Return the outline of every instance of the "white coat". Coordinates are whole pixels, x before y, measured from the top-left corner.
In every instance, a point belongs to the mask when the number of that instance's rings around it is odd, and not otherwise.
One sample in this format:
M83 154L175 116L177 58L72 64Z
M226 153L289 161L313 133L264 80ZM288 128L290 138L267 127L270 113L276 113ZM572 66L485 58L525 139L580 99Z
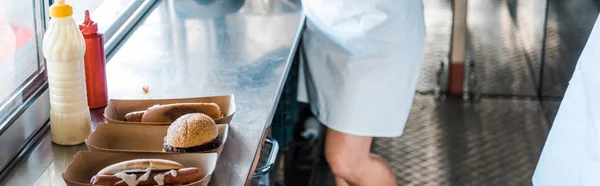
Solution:
M535 186L595 186L600 185L600 72L600 27L600 19L598 19L595 24L591 34L579 59L573 75L571 79L567 90L564 96L539 160L532 181Z
M302 0L304 10L307 17L307 23L302 42L305 56L302 62L299 85L299 101L309 101L312 111L319 121L331 129L353 135L383 137L394 137L402 134L412 103L421 63L424 57L425 29L422 0Z

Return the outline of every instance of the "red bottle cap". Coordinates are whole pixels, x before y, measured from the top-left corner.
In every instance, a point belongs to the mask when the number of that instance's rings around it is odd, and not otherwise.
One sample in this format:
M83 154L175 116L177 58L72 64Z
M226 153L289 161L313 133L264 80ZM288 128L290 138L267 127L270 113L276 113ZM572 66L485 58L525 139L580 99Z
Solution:
M93 22L90 17L89 12L89 10L86 10L85 13L85 17L84 22L79 25L79 28L83 35L91 35L96 34L98 30L98 26L97 23Z

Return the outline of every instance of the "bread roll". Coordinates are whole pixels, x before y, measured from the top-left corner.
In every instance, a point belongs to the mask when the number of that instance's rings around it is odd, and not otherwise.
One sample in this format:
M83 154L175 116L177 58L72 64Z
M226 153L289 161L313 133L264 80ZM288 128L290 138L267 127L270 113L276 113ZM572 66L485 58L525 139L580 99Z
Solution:
M208 116L204 114L198 113L191 113L183 116L179 118L169 126L167 133L166 140L166 145L178 148L185 148L197 146L213 142L218 136L218 129L213 119Z
M180 117L187 114L192 113L202 113L207 115L214 120L222 117L220 109L218 105L214 103L175 103L177 104L156 105L149 108L147 110L142 117L141 122L172 122L176 120Z
M92 185L103 186L132 186L136 185L141 186L170 185L184 185L200 181L202 178L202 173L200 169L196 167L191 167L185 168L182 164L170 160L158 159L134 159L113 164L99 171L96 175L91 178L90 182Z
M146 186L169 185L176 186L185 185L196 182L202 179L202 173L200 169L195 167L188 168L184 168L176 170L162 171L151 171L147 177L144 175L148 173L127 173L128 176L124 179L114 175L96 175L91 178L90 183L95 186L131 186L127 182L133 183L132 185L142 186ZM142 179L138 181L141 177Z
M135 172L145 172L149 168L154 171L161 170L165 170L180 169L184 167L183 165L177 162L168 160L160 159L137 159L133 160L125 161L116 163L106 167L98 172L97 175L111 175L120 172L132 173Z

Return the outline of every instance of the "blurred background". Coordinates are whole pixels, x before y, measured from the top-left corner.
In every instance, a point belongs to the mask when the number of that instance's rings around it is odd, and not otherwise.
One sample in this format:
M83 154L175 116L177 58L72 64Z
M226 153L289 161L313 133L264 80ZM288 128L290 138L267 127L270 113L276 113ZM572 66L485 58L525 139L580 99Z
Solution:
M401 185L478 185L516 186L532 184L531 179L546 138L579 56L598 15L600 0L469 0L467 4L467 39L466 60L468 65L465 97L440 97L440 86L444 79L444 71L447 67L451 49L453 15L452 0L424 0L427 31L426 57L423 64L411 113L403 136L396 138L379 138L374 141L372 152L386 159L391 165ZM305 120L310 115L301 104L296 125L286 125L275 120L272 127L273 133L284 146L285 152L279 172L275 176L278 185L314 185L325 186L334 185L333 177L323 156L322 145L322 129ZM282 108L278 110L280 115L291 114ZM285 134L289 130L295 135Z

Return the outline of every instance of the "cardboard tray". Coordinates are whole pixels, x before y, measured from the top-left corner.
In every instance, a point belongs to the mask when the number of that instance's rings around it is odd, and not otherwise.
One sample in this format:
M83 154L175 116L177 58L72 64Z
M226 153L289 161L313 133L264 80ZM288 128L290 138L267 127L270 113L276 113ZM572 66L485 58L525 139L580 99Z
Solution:
M128 113L135 111L145 110L152 106L159 104L186 103L216 103L225 117L215 120L216 124L228 124L232 119L236 109L235 101L233 95L223 95L221 96L202 97L192 98L162 99L135 100L115 99L110 99L104 113L104 116L109 123L118 124L138 124L161 125L168 125L172 123L168 122L132 122L124 120L124 116Z
M67 166L65 172L61 175L68 186L88 186L91 179L95 174L103 168L112 164L127 160L149 158L167 159L181 163L186 167L199 167L203 174L203 179L194 183L188 184L188 186L206 186L210 182L211 176L215 168L217 159L216 153L201 153L179 154L144 153L126 153L104 152L79 152L74 155L74 160Z
M107 152L151 152L168 154L179 153L173 152L163 152L164 137L165 137L169 126L161 125L125 125L100 123L85 141L87 146L90 151ZM219 135L220 144L218 148L206 151L198 152L201 153L206 153L215 152L220 156L228 136L228 124L217 124Z

